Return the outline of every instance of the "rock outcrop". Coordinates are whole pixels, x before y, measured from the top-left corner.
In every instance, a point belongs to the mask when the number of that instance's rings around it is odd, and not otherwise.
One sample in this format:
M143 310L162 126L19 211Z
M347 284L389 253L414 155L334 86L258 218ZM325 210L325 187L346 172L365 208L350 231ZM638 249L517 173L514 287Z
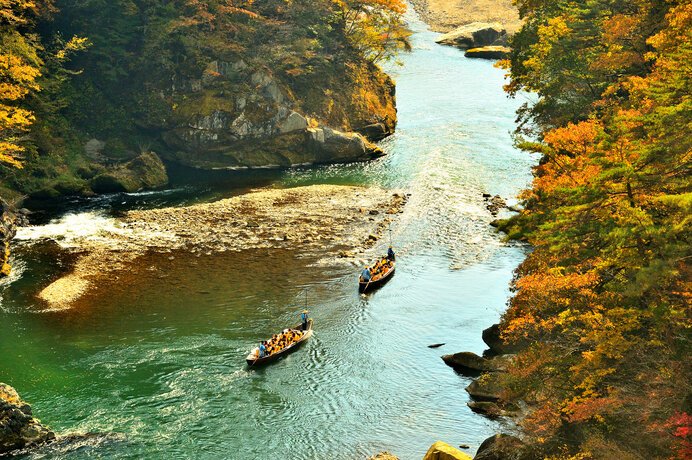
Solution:
M482 414L487 416L491 418L495 418L503 415L503 411L498 404L488 401L473 401L467 403L467 406L474 412Z
M469 58L496 59L506 59L509 55L511 51L510 47L504 46L486 46L478 48L474 48L466 50L465 57Z
M89 183L92 190L98 193L125 192L135 192L144 189L153 189L165 186L168 182L168 178L165 167L159 157L154 152L143 153L137 157L121 166L113 167L91 179Z
M171 97L184 90L192 92L179 112L166 122L165 126L156 126L155 130L163 130L164 158L187 166L205 169L228 168L286 167L309 164L338 163L369 160L385 154L367 139L380 139L392 133L393 123L372 123L360 128L359 133L342 131L301 114L298 110L289 90L281 85L267 70L252 71L243 61L228 63L213 61L199 80L193 85L185 81L169 91ZM228 95L216 90L232 82L239 92L230 102Z
M31 406L21 399L15 389L5 383L0 383L0 454L23 448L34 446L55 439L55 433L33 416Z
M532 457L523 454L520 449L523 444L521 440L513 436L504 434L498 434L486 439L479 447L474 460L527 460Z
M491 45L507 33L501 24L497 23L491 23L476 22L456 28L452 31L442 35L435 40L436 43L445 45L454 46L463 50L483 47Z
M444 362L450 366L462 371L469 370L479 372L495 371L500 369L500 364L496 361L482 357L470 352L462 352L449 355L444 355L441 357Z
M429 449L423 459L424 460L472 460L472 457L441 441L437 441Z

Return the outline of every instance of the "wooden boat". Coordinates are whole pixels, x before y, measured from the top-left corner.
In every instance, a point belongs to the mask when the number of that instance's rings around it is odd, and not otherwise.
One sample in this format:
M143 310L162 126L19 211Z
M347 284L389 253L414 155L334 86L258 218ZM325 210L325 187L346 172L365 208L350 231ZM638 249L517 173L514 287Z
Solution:
M386 283L390 279L394 273L396 264L394 259L392 261L392 265L381 277L376 280L368 282L362 281L359 275L359 291L363 293L380 287Z
M283 356L284 356L293 351L302 343L308 339L313 333L312 329L313 321L312 319L308 319L307 326L305 330L302 323L289 329L302 331L306 331L301 338L297 341L280 350L262 358L258 358L259 351L259 347L254 348L246 358L246 361L249 366L255 366L265 364L276 360Z

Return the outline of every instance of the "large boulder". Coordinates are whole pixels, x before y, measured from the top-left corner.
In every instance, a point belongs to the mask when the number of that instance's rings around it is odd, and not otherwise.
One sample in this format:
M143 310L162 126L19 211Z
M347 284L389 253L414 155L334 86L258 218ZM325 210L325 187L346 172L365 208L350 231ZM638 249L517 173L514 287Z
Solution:
M486 439L480 446L473 460L524 460L532 457L522 454L521 449L523 442L514 436L504 434L498 434Z
M153 189L165 186L168 182L168 178L165 167L159 157L153 152L143 153L132 160L122 165L111 168L105 172L98 175L90 180L89 184L92 190L98 193L129 192L135 192L144 189Z
M437 441L429 449L423 459L424 460L472 460L472 457L441 441Z
M21 399L15 389L8 385L0 382L0 454L14 450L37 445L55 439L55 435L53 431L34 417L30 405Z
M462 26L438 37L435 41L439 44L454 46L463 49L477 48L491 45L495 42L502 36L506 34L506 31L500 23L493 23L473 22Z
M482 372L499 370L500 366L498 362L479 356L471 352L461 352L449 355L444 355L441 357L444 362L450 366L462 371L467 370Z
M511 51L510 47L502 46L483 46L485 47L474 48L466 50L465 57L470 58L495 59L506 59L509 55Z

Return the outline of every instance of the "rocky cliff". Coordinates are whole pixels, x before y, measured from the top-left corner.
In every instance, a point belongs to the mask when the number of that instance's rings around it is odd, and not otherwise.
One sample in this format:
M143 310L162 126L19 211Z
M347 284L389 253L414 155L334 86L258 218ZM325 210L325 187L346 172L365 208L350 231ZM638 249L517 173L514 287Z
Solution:
M26 215L16 210L6 202L0 198L0 278L10 275L11 268L8 262L10 254L9 245L9 241L16 235L16 226L27 223Z
M55 439L55 433L33 416L31 406L20 398L15 389L5 383L0 383L0 455L13 450L34 446Z

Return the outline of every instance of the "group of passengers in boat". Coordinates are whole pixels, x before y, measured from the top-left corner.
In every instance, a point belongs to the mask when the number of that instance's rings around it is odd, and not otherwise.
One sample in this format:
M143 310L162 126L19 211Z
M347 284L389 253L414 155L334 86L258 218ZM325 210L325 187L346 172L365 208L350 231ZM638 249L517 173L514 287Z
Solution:
M387 256L378 261L371 267L365 267L361 274L360 281L363 282L374 282L383 277L391 268L395 259L395 255L391 245L389 247Z
M259 347L257 356L260 358L271 355L299 341L307 329L308 317L308 313L305 309L302 314L302 322L303 320L302 330L292 329L285 329L281 334L274 334L270 340L261 342Z

